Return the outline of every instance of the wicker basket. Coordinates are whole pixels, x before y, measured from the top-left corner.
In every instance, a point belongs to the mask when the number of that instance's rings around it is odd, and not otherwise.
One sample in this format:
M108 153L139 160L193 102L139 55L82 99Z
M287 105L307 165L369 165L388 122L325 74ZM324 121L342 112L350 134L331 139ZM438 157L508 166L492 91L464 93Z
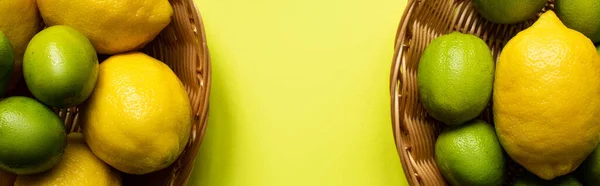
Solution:
M390 81L392 116L394 134L396 145L407 180L412 185L447 185L436 164L434 154L434 149L436 138L444 126L427 115L426 111L419 100L417 86L417 69L420 57L426 46L435 38L441 35L456 31L473 34L483 39L491 49L494 58L496 61L502 48L515 34L533 24L535 19L518 24L509 25L495 24L483 19L473 8L470 0L409 0L401 21L396 37L395 52ZM522 167L509 160L509 172L506 184L510 183L518 172L523 171ZM479 118L492 124L491 102ZM550 0L547 5L540 13L553 8L553 0Z
M174 185L176 186L185 185L190 175L194 164L194 160L198 151L206 126L211 77L211 70L210 61L203 24L199 14L192 0L169 0L173 8L174 12L171 23L150 43L144 47L141 51L167 64L175 73L184 85L189 97L194 115L190 139L184 151L177 161L167 168L151 173L139 176L122 174L123 178L123 185ZM80 131L78 120L78 107L64 109L55 109L56 112L64 122L66 127L69 132ZM14 96L19 95L33 97L31 93L27 90L26 84L22 80L15 90L7 93L7 96ZM101 61L109 56L100 56L99 60Z

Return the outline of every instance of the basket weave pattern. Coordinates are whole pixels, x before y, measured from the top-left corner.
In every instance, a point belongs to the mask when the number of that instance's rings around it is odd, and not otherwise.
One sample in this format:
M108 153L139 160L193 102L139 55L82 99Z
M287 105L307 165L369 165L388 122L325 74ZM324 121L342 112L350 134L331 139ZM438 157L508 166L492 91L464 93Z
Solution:
M169 66L182 82L187 92L192 108L193 118L190 139L185 149L177 161L167 168L151 173L144 175L132 175L122 174L123 180L123 185L174 185L176 186L185 185L191 173L196 155L206 128L206 124L211 73L209 56L203 24L199 14L192 0L169 0L174 12L171 23L150 43L140 50L145 53L163 62ZM53 109L64 122L68 132L75 132L80 130L79 112L78 107L64 109ZM22 79L16 90L7 93L7 96L11 96L22 95L32 97L31 93L27 89ZM100 56L100 60L108 56Z
M428 116L418 97L417 76L417 70L420 57L426 46L435 38L454 31L476 35L485 41L491 49L493 57L496 61L503 46L516 34L534 23L535 18L522 23L510 25L492 23L479 16L473 8L470 0L409 0L401 21L396 37L395 52L390 81L392 116L394 136L397 148L407 180L412 185L447 185L435 161L434 152L436 139L444 125ZM479 118L493 124L491 101ZM515 173L523 170L517 165L510 161L509 168L509 176L507 183L514 178ZM550 0L548 4L540 13L553 8L553 0Z

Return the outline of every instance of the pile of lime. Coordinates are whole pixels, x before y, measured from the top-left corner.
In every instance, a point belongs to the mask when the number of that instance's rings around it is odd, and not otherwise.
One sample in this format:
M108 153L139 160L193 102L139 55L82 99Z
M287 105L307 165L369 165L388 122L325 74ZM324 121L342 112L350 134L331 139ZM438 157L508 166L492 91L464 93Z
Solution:
M554 10L548 10L535 21L536 17L546 6L547 0L472 0L473 8L488 21L499 24L516 24L535 19L534 24L517 34L508 41L495 61L486 42L474 35L454 32L436 38L427 45L420 58L417 75L419 98L429 116L446 125L435 143L435 158L440 171L450 185L507 185L507 162L511 159L526 169L511 185L600 185L600 116L600 54L594 43L600 41L600 10L600 1L590 0L567 1L563 0L554 1ZM488 122L478 119L487 108L492 108L493 120Z
M174 163L186 147L192 125L192 111L187 93L182 83L171 69L165 63L138 51L155 38L171 21L173 10L168 0L21 0L17 1L0 1L0 185L121 185L122 173L142 175L163 169ZM54 111L77 108L81 131L70 133L66 128L63 120ZM99 55L110 56L105 61L99 62Z

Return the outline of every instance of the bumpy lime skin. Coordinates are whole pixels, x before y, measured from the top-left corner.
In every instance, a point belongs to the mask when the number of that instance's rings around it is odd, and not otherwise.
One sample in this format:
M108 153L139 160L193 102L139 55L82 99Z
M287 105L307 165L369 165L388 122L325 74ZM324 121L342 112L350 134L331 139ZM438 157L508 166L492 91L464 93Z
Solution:
M58 108L66 108L75 106L84 102L91 94L95 86L97 79L99 66L96 52L90 41L80 32L68 26L60 25L47 28L34 36L27 47L24 57L23 66L23 72L25 81L29 89L35 97L43 103L50 106Z
M66 130L61 119L50 109L34 99L26 97L10 97L0 101L0 169L20 175L34 174L46 171L55 166L61 159L67 144L67 139Z

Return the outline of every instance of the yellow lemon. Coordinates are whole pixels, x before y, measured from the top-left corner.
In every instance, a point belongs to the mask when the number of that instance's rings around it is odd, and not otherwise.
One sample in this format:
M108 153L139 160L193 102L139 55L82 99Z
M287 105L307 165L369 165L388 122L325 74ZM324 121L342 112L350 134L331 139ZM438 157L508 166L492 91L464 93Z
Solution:
M39 15L35 0L12 0L10 1L0 1L0 30L4 32L9 39L12 45L17 58L22 58L24 52L30 40L36 33L42 29L42 20Z
M541 16L531 27L519 33L509 41L503 50L497 62L493 96L493 107L496 130L500 141L509 156L528 170L540 177L547 180L564 175L575 170L588 155L594 150L600 138L600 58L592 42L582 34L563 25L554 12L548 11Z
M175 161L185 148L190 134L192 117L191 108L187 94L182 83L167 65L142 53L136 52L112 56L100 64L98 80L94 91L88 100L88 104L82 110L83 132L90 147L97 156L115 168L126 173L135 174L146 174L167 167Z
M37 0L40 12L44 21L48 26L59 25L68 25L78 30L88 37L99 54L116 54L141 48L156 37L160 32L164 28L170 23L173 10L168 0Z
M50 170L42 173L23 176L18 176L14 186L20 186L64 185L107 186L116 186L121 185L121 179L119 173L115 171L109 166L96 157L87 146L81 133L72 133L68 135L67 142L68 143L63 157L59 164L54 167Z
M5 0L0 2L0 29L8 38L13 48L15 64L11 76L10 89L14 88L22 76L22 70L21 72L23 54L29 42L36 33L42 29L43 24L37 8L35 0Z

